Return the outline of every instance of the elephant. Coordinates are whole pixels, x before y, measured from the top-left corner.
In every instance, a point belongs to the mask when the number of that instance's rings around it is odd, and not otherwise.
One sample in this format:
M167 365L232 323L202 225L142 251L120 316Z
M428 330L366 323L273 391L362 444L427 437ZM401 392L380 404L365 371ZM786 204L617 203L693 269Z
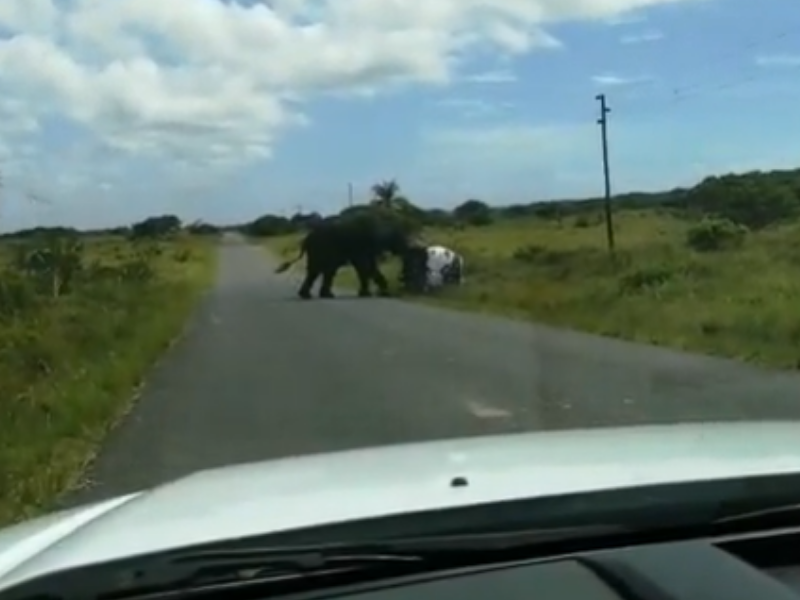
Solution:
M276 273L284 272L306 255L306 275L298 291L298 297L310 300L312 288L318 278L322 277L319 298L334 298L333 287L336 274L341 267L350 264L355 268L359 281L358 297L371 297L370 281L374 281L381 296L389 296L388 282L378 267L379 259L387 253L403 257L416 246L411 234L412 229L407 221L389 216L364 212L359 214L328 217L313 225L300 244L299 254L293 259L286 261L276 269Z

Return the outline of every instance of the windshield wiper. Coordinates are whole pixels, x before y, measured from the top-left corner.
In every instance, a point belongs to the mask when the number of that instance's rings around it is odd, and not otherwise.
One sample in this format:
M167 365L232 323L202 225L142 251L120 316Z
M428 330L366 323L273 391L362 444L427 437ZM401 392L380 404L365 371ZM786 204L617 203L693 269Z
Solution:
M185 553L134 566L129 569L117 570L111 590L104 585L94 586L95 598L107 600L130 598L170 592L188 592L233 586L296 583L356 573L364 573L393 575L419 571L420 565L426 563L431 567L432 557L410 552L393 551L389 548L354 547L350 548L330 549L296 548L292 549L258 548L209 550ZM87 597L85 587L76 597Z
M726 529L747 529L755 527L767 527L773 524L777 526L796 525L800 524L800 503L782 503L762 507L735 511L727 511L713 521L714 526Z
M173 551L150 558L131 558L54 575L9 591L8 600L27 598L119 600L142 597L165 598L172 595L255 586L267 586L270 592L280 587L294 592L299 587L319 587L457 568L528 559L543 555L570 553L593 546L605 547L620 540L624 543L634 542L653 531L649 528L627 527L616 524L599 524L519 531L467 532L455 534L347 543L278 547L265 547L252 540L225 543L199 550Z
M26 590L24 597L43 593L55 598L93 598L115 600L180 592L184 593L211 589L256 585L310 585L317 584L334 585L344 578L383 578L522 558L552 544L602 540L604 544L608 539L636 532L620 526L604 524L528 531L484 533L424 537L373 542L357 542L311 546L271 547L256 546L254 542L235 542L208 549L168 553L152 559L129 559L116 564L88 568L86 573L75 572L69 583L63 578L54 577L47 589Z
M135 587L155 585L159 587L166 584L170 586L193 585L232 580L271 579L289 577L303 577L391 565L400 566L425 561L426 557L418 554L394 551L389 547L358 546L337 548L237 548L196 551L176 555L139 569Z

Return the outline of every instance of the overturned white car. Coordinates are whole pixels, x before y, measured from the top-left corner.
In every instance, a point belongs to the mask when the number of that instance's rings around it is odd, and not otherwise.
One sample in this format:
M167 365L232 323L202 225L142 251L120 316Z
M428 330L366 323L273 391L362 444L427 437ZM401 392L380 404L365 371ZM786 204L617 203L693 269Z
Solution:
M409 252L404 259L401 275L401 283L406 291L414 293L427 293L448 286L457 286L462 284L464 279L464 257L454 251L441 245L433 245L429 246L422 246Z

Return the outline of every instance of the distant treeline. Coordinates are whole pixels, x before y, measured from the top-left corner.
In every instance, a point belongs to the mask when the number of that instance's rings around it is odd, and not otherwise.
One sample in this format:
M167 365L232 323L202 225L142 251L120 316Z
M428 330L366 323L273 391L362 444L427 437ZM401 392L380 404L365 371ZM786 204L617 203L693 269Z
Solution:
M751 229L759 229L800 215L800 169L764 172L760 171L708 177L693 187L653 193L634 192L613 196L613 211L659 209L692 219L707 216L726 220ZM376 196L372 203L400 211L424 226L484 226L500 220L536 217L549 220L598 215L603 210L603 198L573 199L501 206L492 206L478 199L470 199L451 210L421 207L399 194L399 186L392 181L373 185ZM318 214L296 214L289 217L267 213L245 224L222 226L201 222L185 224L175 215L154 216L132 225L106 229L84 230L61 227L42 227L23 230L0 236L6 239L18 239L44 235L121 235L135 238L167 235L180 231L196 235L216 235L224 231L237 231L246 235L262 237L283 235L305 230L310 224L322 217ZM365 204L343 209L340 214L365 209Z

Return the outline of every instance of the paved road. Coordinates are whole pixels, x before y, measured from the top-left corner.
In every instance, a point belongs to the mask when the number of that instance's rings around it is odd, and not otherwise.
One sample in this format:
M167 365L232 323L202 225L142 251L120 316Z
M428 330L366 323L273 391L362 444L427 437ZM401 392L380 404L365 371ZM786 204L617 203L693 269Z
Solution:
M154 371L139 403L119 429L112 434L90 474L90 486L70 499L78 502L130 491L202 468L243 461L406 441L513 431L652 422L799 416L800 377L770 373L730 362L502 320L380 299L301 302L295 299L296 278L275 275L263 251L232 239L222 246L218 282L193 319L186 334Z

